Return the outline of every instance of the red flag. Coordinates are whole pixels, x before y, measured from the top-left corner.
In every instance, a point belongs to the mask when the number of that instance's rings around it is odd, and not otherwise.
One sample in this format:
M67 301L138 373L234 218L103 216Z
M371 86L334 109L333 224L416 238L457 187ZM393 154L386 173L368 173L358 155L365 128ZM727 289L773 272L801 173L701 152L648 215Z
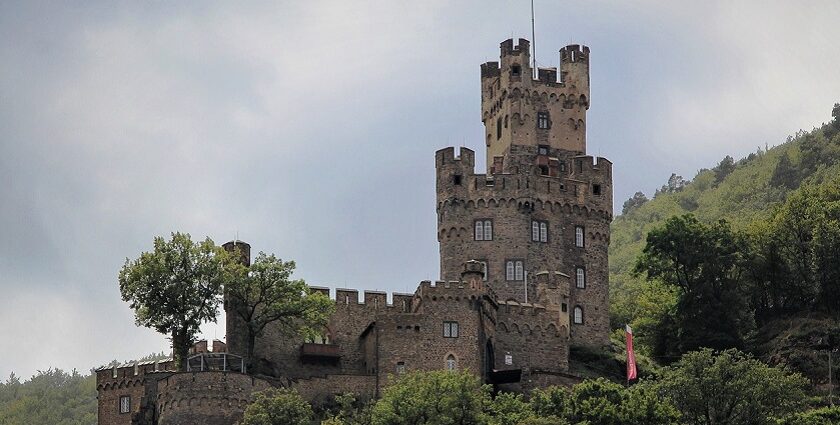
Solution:
M632 328L628 325L626 325L626 341L627 363L627 378L628 382L637 379L637 370L635 356L633 348L633 337Z

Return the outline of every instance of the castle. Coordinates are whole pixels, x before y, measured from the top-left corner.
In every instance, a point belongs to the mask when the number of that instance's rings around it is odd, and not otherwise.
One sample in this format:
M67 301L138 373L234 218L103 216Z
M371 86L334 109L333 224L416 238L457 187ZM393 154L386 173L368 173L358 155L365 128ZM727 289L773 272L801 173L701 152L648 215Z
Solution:
M474 151L462 147L458 155L452 147L436 151L437 233L440 246L440 281L422 281L413 294L375 292L335 289L336 310L319 341L305 341L269 327L256 342L252 370L245 370L246 333L235 315L227 314L227 344L215 341L211 352L203 342L193 348L189 372L173 373L171 361L138 363L98 370L99 424L233 424L240 418L253 392L274 386L292 387L316 404L338 393L353 392L367 398L376 398L393 377L413 370L468 369L499 389L525 392L538 387L576 382L577 378L569 372L569 346L578 345L598 346L608 344L608 261L609 227L612 216L612 162L586 155L586 116L590 98L589 47L569 45L560 50L560 75L555 68L539 68L534 79L527 39L502 41L500 61L481 64L482 114L486 137L487 173L475 174ZM239 248L245 262L250 261L250 246L242 242L228 242L225 249Z

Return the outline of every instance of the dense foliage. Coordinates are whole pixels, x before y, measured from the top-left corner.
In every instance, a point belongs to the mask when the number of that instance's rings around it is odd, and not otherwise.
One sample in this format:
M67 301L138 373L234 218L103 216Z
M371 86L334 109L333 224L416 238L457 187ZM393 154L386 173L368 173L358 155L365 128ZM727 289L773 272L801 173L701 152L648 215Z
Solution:
M245 410L242 425L308 425L312 422L314 415L311 406L295 391L284 389L271 389L254 394L254 400Z
M95 379L92 375L82 376L74 370L68 373L57 368L39 372L27 381L23 382L13 374L4 383L0 383L0 424L11 425L45 424L66 425L96 425L97 402L96 398Z
M175 360L180 370L185 370L186 358L201 325L209 320L215 322L222 294L222 285L226 278L225 266L235 263L224 249L217 246L208 238L200 242L193 242L189 234L173 233L169 242L160 236L155 238L153 252L144 252L136 261L127 260L119 275L121 297L134 309L137 325L148 327L171 337Z
M366 404L359 404L351 395L337 396L334 410L321 413L321 425L401 425L712 425L798 425L806 420L831 420L837 412L831 409L807 410L805 392L807 381L797 374L788 374L780 369L771 367L737 350L717 352L706 349L687 354L682 360L663 370L660 377L642 381L630 387L601 378L584 381L571 387L551 387L533 391L527 399L520 395L502 392L495 395L470 372L416 372L400 377L386 388L382 399ZM297 399L285 402L299 407Z
M614 220L610 250L611 322L615 329L629 322L636 331L637 351L666 364L678 360L683 353L702 347L747 349L771 364L781 364L803 373L815 384L823 384L827 373L826 350L840 348L840 261L840 187L840 105L834 105L831 122L809 132L800 132L778 147L760 150L737 162L727 156L712 170L702 170L689 182L674 174L650 201L637 194L625 204L625 212Z
M323 293L312 291L302 279L290 279L295 267L294 261L283 261L275 256L260 252L252 264L248 266L241 264L235 265L225 286L231 313L239 317L245 323L247 348L246 357L249 363L249 369L254 370L252 360L256 338L260 336L267 325L272 324L289 335L301 333L307 334L311 338L323 338L323 329L335 308L335 304Z

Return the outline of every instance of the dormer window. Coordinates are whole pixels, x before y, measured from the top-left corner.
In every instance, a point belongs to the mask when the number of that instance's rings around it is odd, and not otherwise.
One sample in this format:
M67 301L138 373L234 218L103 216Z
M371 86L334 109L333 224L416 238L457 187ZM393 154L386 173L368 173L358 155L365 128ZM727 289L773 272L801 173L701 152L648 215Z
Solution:
M520 66L515 64L511 66L511 76L515 77L519 77L521 74L521 68Z

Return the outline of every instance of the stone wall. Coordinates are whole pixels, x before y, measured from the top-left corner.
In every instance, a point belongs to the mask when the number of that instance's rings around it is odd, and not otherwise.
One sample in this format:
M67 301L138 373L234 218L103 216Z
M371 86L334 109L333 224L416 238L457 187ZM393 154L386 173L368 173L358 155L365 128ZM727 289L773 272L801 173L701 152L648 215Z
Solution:
M251 376L237 373L206 371L205 372L183 373L174 374L158 381L157 388L158 425L192 424L215 425L232 425L241 419L245 409L252 399L252 393L270 388L269 382Z

